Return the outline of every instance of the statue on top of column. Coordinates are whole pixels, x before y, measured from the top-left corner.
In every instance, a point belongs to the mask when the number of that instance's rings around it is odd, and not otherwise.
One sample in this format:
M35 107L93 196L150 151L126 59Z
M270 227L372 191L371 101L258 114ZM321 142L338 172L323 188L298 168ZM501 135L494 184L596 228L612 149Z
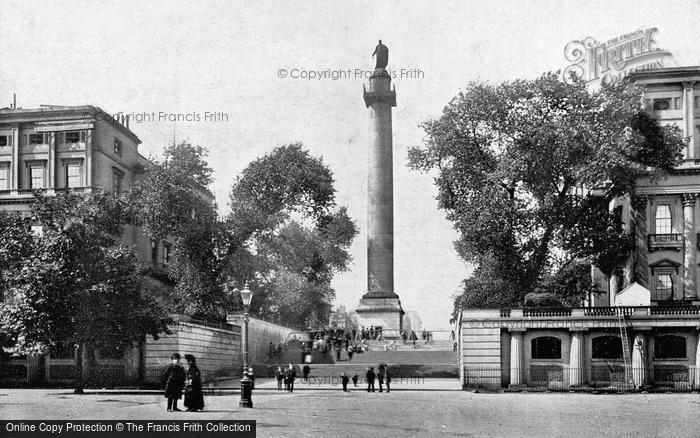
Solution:
M383 45L381 40L379 40L379 44L376 46L375 50L372 55L374 57L376 53L376 64L375 69L385 69L388 63L388 50L387 46Z

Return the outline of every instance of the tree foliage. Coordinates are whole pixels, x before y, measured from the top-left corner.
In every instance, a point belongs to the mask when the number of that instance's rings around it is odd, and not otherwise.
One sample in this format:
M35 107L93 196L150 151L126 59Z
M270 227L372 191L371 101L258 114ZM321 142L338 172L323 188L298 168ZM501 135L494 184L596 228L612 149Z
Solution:
M147 235L156 240L168 239L175 240L170 262L165 268L165 272L156 270L151 274L172 287L168 295L173 311L204 319L224 320L226 309L230 304L230 300L224 292L220 274L226 263L226 246L229 239L225 235L225 231L217 219L216 207L208 187L212 182L212 170L206 160L206 149L183 142L166 147L164 154L164 161L160 162L153 160L148 165L145 178L133 185L128 194L133 212Z
M564 82L553 72L532 80L518 80L495 85L474 82L447 104L441 117L423 124L426 134L425 145L410 149L410 167L420 171L436 170L435 182L439 190L438 203L460 234L455 248L464 260L478 265L473 276L464 282L464 291L456 300L456 305L464 304L475 307L521 305L525 294L537 288L561 293L564 284L570 301L579 300L590 288L590 284L575 280L586 274L584 268L573 268L584 260L610 270L630 250L630 241L614 212L608 211L610 200L632 191L636 179L649 173L649 169L669 169L680 161L683 142L676 127L661 126L641 108L641 90L626 83L606 86L591 92L582 81Z
M314 158L297 143L280 147L249 165L235 181L230 198L231 213L227 219L233 248L229 274L240 284L247 280L254 293L252 308L256 313L287 323L299 325L309 324L314 318L326 319L331 309L331 302L335 295L330 283L335 273L346 270L351 258L348 250L357 232L357 228L344 207L338 208L335 203L335 191L331 172L321 159Z
M33 217L29 220L5 214L0 217L0 255L3 259L3 282L5 297L0 309L0 326L6 338L6 351L15 354L41 354L61 342L88 346L92 349L125 347L150 335L157 338L159 333L167 332L168 315L163 306L142 292L140 277L136 273L136 260L133 251L121 244L122 228L130 217L123 201L104 192L84 195L67 194L48 197L39 197L32 206ZM31 225L40 227L40 231L32 230Z

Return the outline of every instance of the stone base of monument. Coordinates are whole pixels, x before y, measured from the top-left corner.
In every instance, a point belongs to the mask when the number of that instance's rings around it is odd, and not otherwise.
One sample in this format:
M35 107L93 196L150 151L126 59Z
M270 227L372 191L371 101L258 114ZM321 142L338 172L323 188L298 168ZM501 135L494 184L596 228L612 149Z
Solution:
M364 298L360 299L360 303L356 310L358 318L357 323L361 326L368 328L372 326L382 328L385 339L397 339L400 337L399 332L403 327L402 325L404 312L401 306L400 300L397 296L396 298Z

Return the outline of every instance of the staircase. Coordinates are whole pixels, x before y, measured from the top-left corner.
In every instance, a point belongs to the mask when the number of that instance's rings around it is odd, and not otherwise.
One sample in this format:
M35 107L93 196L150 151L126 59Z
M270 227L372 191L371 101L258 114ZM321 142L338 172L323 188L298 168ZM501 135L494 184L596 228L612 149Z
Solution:
M386 364L390 366L393 376L405 378L410 377L427 378L425 377L458 378L458 357L457 352L453 350L454 341L448 340L437 340L427 343L423 340L416 340L415 349L411 340L404 344L402 340L395 341L394 349L389 348L390 342L374 340L367 341L370 350L362 353L355 353L350 361L346 351L342 349L340 359L336 361L336 351L328 351L325 355L319 350L311 350L312 361L309 365L312 377L338 377L344 372L351 376L355 374L364 376L369 366L375 366L375 371L380 364ZM256 376L265 377L273 377L278 365L287 366L290 362L299 368L297 375L300 377L303 364L301 349L294 347L282 352L281 358L268 359L264 364L254 364Z

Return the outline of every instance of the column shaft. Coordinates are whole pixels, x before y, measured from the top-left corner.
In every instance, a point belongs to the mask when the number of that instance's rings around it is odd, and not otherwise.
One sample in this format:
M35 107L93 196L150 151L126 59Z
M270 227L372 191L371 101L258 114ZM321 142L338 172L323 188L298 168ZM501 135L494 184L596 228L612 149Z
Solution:
M569 362L569 385L574 386L579 386L584 384L584 377L585 373L584 366L584 338L582 333L572 333Z
M700 333L698 333L696 346L695 359L694 385L693 386L695 390L700 390Z
M646 384L646 344L646 336L639 333L635 335L632 354L632 375L635 387L638 389Z
M512 332L511 335L510 364L510 385L520 385L524 382L522 378L523 372L523 334L519 332Z
M697 273L696 260L696 237L694 221L696 194L683 194L683 206L684 218L683 223L684 245L683 298L693 298L697 297L696 288L696 277Z
M695 150L694 131L695 131L694 124L694 89L693 91L694 82L683 82L683 121L682 128L684 136L690 138L687 148L686 159L693 159L697 158L697 154Z

